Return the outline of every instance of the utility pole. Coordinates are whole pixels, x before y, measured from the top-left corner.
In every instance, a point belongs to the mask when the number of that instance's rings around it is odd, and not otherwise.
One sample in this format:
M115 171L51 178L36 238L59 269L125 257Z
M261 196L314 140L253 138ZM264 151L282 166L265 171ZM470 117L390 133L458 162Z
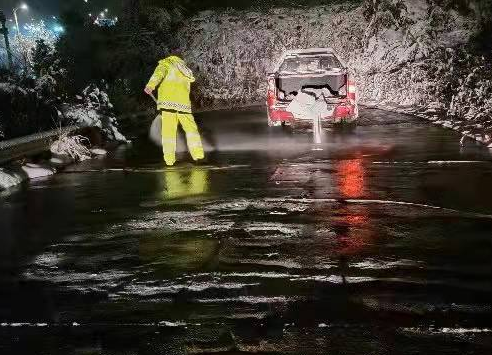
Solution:
M16 25L17 31L17 36L20 42L20 30L18 21L17 12L19 10L28 10L28 8L27 4L24 3L19 6L13 9L13 13Z
M12 54L8 37L8 29L5 24L6 24L6 18L3 12L3 11L0 10L0 22L1 24L0 33L3 33L5 42L8 59L9 70L12 71L13 69L13 63Z
M24 59L24 66L25 66L24 70L27 71L28 67L28 55L25 50L24 45L20 31L20 29L17 15L17 11L20 10L28 10L29 8L27 4L26 3L22 3L17 7L13 9L13 13L16 25L17 33L17 40L22 54Z

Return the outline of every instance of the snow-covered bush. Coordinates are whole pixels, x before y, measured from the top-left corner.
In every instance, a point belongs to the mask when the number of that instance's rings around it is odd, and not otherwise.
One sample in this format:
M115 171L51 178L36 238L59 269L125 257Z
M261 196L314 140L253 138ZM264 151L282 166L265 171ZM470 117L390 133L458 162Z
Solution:
M73 53L62 50L54 46L54 38L43 32L44 25L42 22L40 26L31 28L33 35L28 37L30 42L23 40L24 44L29 43L29 76L26 71L10 77L5 76L5 83L0 83L0 104L2 108L0 115L0 139L11 138L70 124L78 124L82 126L95 126L100 128L108 140L126 141L125 137L119 132L113 107L107 94L107 84L102 91L96 85L89 85L83 91L82 96L74 97L77 91L73 87L73 73L70 69L87 71L89 68L78 68L68 67L67 63L71 63ZM86 83L91 81L91 76L85 75L84 79ZM36 39L35 33L40 36L44 35L44 39ZM31 48L32 43L36 44Z
M72 123L84 127L96 127L100 128L105 137L111 140L123 142L127 142L127 139L119 132L117 119L114 115L114 108L110 101L106 92L107 86L104 82L100 85L105 89L104 91L94 84L89 85L83 92L82 96L78 97L79 103L72 105L65 105L64 110L64 116Z
M91 158L91 151L85 146L89 144L88 139L82 136L78 135L71 136L61 131L57 140L53 142L49 150L56 155L67 156L76 161L82 161L87 160Z
M36 47L39 46L39 41L43 41L49 52L53 52L55 44L58 38L57 34L49 29L43 20L38 22L26 24L24 27L24 32L21 37L15 36L11 36L11 46L15 68L25 73L30 73L32 69Z
M441 89L442 96L446 95L446 100L449 104L446 112L450 118L461 123L466 130L473 131L481 130L492 135L492 65L489 58L472 54L463 49L450 50L450 48L447 52L447 59L446 64L438 74L446 80L447 86Z
M49 129L53 129L66 123L59 110L62 100L66 98L65 89L67 73L60 65L60 61L52 45L46 43L44 39L39 39L31 52L30 72L34 75L17 74L5 75L0 79L0 104L2 108L0 115L1 139L12 138Z

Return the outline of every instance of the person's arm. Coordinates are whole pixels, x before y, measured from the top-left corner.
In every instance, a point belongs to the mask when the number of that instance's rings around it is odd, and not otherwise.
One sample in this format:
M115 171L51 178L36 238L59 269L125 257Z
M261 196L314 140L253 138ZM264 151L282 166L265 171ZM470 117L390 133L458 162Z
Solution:
M158 65L149 81L146 86L144 90L148 95L152 94L156 87L161 83L164 78L166 74L166 70L164 66L162 65Z

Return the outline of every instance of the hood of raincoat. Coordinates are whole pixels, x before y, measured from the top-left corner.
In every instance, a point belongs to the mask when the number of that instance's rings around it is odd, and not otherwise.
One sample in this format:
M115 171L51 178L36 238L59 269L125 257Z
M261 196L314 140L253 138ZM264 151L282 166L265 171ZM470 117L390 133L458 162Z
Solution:
M190 68L188 68L185 62L180 58L176 56L171 56L159 61L159 64L164 65L168 65L172 66L181 72L181 74L187 78L190 82L194 82L195 80L193 73Z

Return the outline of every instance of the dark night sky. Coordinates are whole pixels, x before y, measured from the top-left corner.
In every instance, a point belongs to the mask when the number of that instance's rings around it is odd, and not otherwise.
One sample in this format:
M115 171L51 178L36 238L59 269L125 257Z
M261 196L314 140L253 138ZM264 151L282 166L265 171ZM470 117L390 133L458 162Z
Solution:
M29 5L29 11L18 10L19 22L29 21L32 17L37 20L44 19L49 19L53 16L59 16L62 7L71 6L75 6L83 8L87 8L87 12L100 12L106 7L112 10L116 4L122 3L121 1L111 0L88 0L88 3L84 3L84 0L0 0L0 7L8 18L12 17L12 9L16 6L23 2Z
M19 17L25 17L29 14L31 16L33 15L37 18L41 16L45 16L58 15L60 3L64 0L26 0L25 3L29 5L30 9L26 12L19 11L18 13ZM19 0L0 0L1 8L8 17L12 16L12 9L19 4L23 2Z
M82 0L0 0L0 7L8 18L12 18L12 9L16 6L23 2L29 5L29 11L18 11L18 15L20 23L29 22L32 17L36 20L44 19L51 21L51 17L60 15L63 9L72 8L77 8L84 12L96 14L107 8L110 10L110 16L119 16L118 11L123 1L121 0L90 0L86 3ZM244 8L256 4L259 0L181 0L180 4L190 9L197 10L202 10L214 7L229 7ZM262 0L266 3L277 4L281 3L285 5L286 3L291 4L318 5L332 2L334 0L299 0L295 1L279 0ZM154 0L154 3L165 3L169 0Z

